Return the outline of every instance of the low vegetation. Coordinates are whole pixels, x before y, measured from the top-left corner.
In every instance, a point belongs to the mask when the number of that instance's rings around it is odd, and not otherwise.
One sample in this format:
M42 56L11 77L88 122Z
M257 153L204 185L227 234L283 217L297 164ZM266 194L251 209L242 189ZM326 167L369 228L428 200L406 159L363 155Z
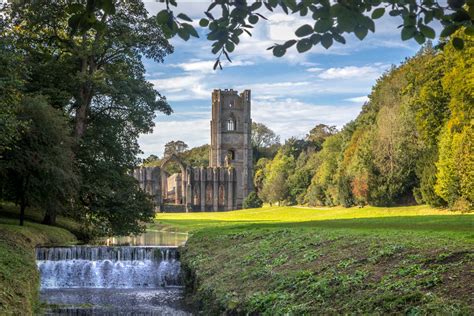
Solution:
M402 313L411 314L472 314L474 303L472 296L474 277L471 272L474 267L474 253L472 249L474 216L435 209L425 206L389 208L337 208L317 209L290 207L268 207L223 213L157 214L158 225L170 225L193 232L181 257L186 274L186 282L192 300L206 313L282 315L367 313L384 314Z
M36 266L34 254L34 247L38 245L53 244L64 244L76 242L76 237L66 229L39 224L34 222L35 219L42 219L43 215L36 210L32 210L26 214L27 219L22 227L18 225L18 217L19 209L9 204L0 204L0 314L5 315L31 315L38 309L39 281L39 275ZM58 218L59 225L67 227L76 227L75 223L66 219Z

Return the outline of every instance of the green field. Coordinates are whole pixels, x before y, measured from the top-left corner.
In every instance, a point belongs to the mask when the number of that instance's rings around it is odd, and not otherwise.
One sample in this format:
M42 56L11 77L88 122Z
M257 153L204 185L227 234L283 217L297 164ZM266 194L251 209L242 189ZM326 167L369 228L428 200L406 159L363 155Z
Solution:
M183 251L182 261L191 298L204 311L210 313L223 312L241 314L253 313L270 315L279 314L316 314L347 313L472 314L474 310L472 297L474 280L473 269L474 216L421 206L408 207L380 208L373 207L357 208L334 208L316 209L293 207L271 207L220 213L157 214L157 226L174 227L191 232L191 237Z
M76 242L76 237L67 230L59 227L53 227L39 224L34 222L35 220L39 221L42 217L41 211L33 210L29 210L27 216L28 219L23 227L19 226L18 213L18 209L11 204L4 203L0 205L0 315L30 315L38 311L39 279L39 274L36 267L34 251L34 247L38 245L51 244L64 244ZM61 219L58 221L65 226L72 224L69 220Z

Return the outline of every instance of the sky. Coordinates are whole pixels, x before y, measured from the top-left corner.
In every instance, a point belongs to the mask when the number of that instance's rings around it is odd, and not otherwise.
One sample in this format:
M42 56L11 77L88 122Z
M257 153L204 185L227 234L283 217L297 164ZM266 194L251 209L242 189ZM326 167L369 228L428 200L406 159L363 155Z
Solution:
M398 18L384 17L376 21L376 33L370 33L362 42L350 34L345 45L337 43L327 50L318 45L307 53L299 54L293 46L282 59L275 57L265 48L295 38L294 31L299 26L306 23L314 24L310 18L297 15L287 15L281 12L262 12L270 21L259 21L252 33L252 37L245 35L231 56L233 63L223 63L223 70L212 71L215 57L211 52L211 42L205 38L206 30L197 25L209 2L203 1L178 1L179 6L173 11L189 14L201 38L192 38L186 42L178 38L173 38L174 53L166 57L163 64L145 59L146 76L159 92L166 97L173 110L171 115L157 114L153 133L140 136L139 142L145 158L151 154L162 156L164 145L170 140L183 140L190 148L210 143L211 95L213 89L232 89L240 91L247 89L252 90L252 120L266 125L279 135L282 141L292 136L303 138L311 128L320 123L342 127L357 116L377 78L393 65L398 65L407 57L413 56L421 47L414 41L401 41L398 27L401 23ZM151 15L163 10L163 4L145 0L146 6Z

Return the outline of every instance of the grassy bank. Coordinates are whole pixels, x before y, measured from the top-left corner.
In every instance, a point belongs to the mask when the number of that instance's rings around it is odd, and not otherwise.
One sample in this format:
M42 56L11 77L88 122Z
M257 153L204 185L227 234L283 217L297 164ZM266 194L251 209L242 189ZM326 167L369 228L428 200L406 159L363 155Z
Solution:
M230 314L296 314L371 313L474 314L474 302L472 297L474 280L473 269L474 216L433 209L425 206L391 208L351 208L315 209L288 207L256 209L221 213L158 214L158 225L171 225L193 232L181 258L187 273L188 286L193 298L206 313L226 312Z
M18 219L13 217L17 212L16 208L10 204L0 204L0 315L31 315L37 310L38 306L39 282L39 275L36 268L34 249L35 245L72 243L76 240L75 236L67 230L59 227L53 227L39 224L32 221L31 219L40 219L42 215L35 211L30 211L28 215L29 220L25 222L25 226L22 227L18 225ZM67 225L66 220L62 224Z

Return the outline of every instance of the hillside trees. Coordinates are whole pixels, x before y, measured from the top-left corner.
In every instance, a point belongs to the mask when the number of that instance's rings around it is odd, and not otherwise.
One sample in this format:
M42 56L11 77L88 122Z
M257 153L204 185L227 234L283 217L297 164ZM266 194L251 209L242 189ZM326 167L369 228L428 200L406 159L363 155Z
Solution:
M283 189L286 203L307 203L311 205L386 205L425 203L435 206L448 206L454 209L473 210L474 174L473 151L474 79L472 72L474 53L472 38L460 31L454 35L463 38L465 45L464 50L460 51L453 47L452 40L447 40L443 48L434 48L429 44L425 45L420 52L397 67L393 67L378 79L369 96L369 101L363 105L361 113L354 121L345 125L341 131L328 133L326 138L319 142L321 150L310 151L309 136L304 139L290 139L282 147L273 161L265 161L265 168L257 168L255 185L271 183L266 176L274 164L280 165L283 157L292 157L295 168L287 168L287 181L275 178ZM268 200L266 190L258 192L261 197ZM327 128L319 126L319 130L324 132Z

